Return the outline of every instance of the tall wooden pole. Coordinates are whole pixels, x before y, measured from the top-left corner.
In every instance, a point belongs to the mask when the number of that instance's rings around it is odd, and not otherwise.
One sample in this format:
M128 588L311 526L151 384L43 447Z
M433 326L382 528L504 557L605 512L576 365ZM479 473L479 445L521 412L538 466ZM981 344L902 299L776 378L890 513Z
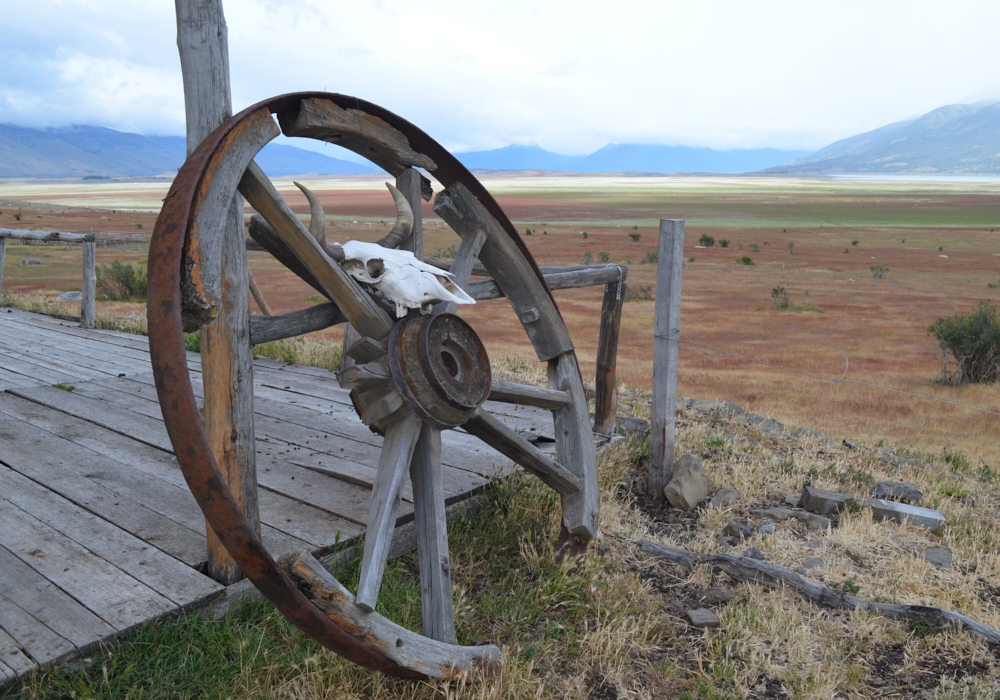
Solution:
M647 492L654 498L663 501L664 488L672 477L674 460L677 377L684 234L684 220L660 219L656 300L655 305L653 386L651 432L651 453Z
M216 234L224 237L221 254L222 296L217 317L201 330L201 355L205 395L203 415L206 432L219 468L250 523L259 531L259 521L253 421L253 369L249 330L249 283L243 232L243 199L235 194L225 227ZM203 139L232 114L228 56L227 32L221 0L175 0L178 32L177 39L183 78L187 124L187 153L191 153ZM208 574L228 586L243 577L242 573L208 526Z
M421 191L421 180L419 172L412 168L408 168L396 177L396 187L406 198L411 208L413 215L413 227L410 236L401 244L399 248L413 252L418 259L423 260L422 204Z
M96 285L96 241L83 241L82 288L81 312L81 328L92 329L96 327L95 307Z
M602 435L610 437L614 435L617 416L618 395L616 371L618 342L620 330L622 307L626 290L626 283L620 281L606 284L602 308L596 364L596 389L594 431Z
M6 252L6 238L0 238L0 306L2 306L2 286Z

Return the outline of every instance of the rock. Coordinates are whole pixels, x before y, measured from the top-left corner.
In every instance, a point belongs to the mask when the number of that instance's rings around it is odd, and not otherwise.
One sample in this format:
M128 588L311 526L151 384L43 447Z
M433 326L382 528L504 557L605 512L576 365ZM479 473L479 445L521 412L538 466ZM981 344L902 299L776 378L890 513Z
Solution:
M764 560L764 555L762 551L755 547L750 547L745 550L742 554L742 556L758 560Z
M736 490L732 488L723 488L718 491L711 501L711 505L715 508L720 508L737 503L741 499L741 494Z
M953 557L950 547L942 546L926 548L923 552L924 557L928 562L945 569L951 569Z
M724 537L720 535L716 537L716 543L723 552L728 551L732 547L733 543L730 538Z
M687 611L687 615L693 626L704 628L712 628L717 627L721 624L718 616L712 610L705 608L699 608L693 610Z
M880 677L872 677L868 679L868 684L874 687L881 687L885 685L885 680Z
M57 296L55 300L57 302L67 302L82 301L82 292L78 291L67 291Z
M691 454L686 454L678 460L673 477L664 490L665 497L673 506L682 510L689 511L695 508L707 498L709 490L709 483L708 478L702 466L700 458Z
M793 510L789 508L781 507L751 510L752 515L758 518L780 522L792 518L805 523L808 529L816 531L825 531L830 524L829 518L804 511Z
M776 525L772 523L761 525L760 530L763 534L769 534L773 533L776 529Z
M802 565L804 569L809 570L819 568L826 568L826 563L825 559L818 557L811 557L803 560Z
M821 549L828 550L833 549L834 546L832 542L824 539L811 539L806 542L806 548L816 550Z
M806 575L807 571L805 568L801 567L797 567L795 570L798 574L802 575Z
M896 500L912 504L920 504L922 497L922 492L912 484L907 482L892 482L884 481L878 483L876 487L875 498Z
M882 499L856 497L849 494L827 491L808 485L802 491L802 503L807 510L824 515L838 512L850 499L873 509L873 519L878 520L890 520L901 523L906 522L911 525L934 531L946 525L946 518L938 511Z
M800 498L798 494L794 493L788 493L783 497L783 501L790 506L794 507L798 507L800 504Z
M752 536L753 532L750 528L734 522L730 522L723 530L723 534L730 537L741 539L746 539Z
M40 259L34 258L27 258L21 260L20 265L43 265L43 263Z
M699 596L699 602L708 605L718 605L727 603L733 599L734 595L730 592L723 589L714 588L703 591Z

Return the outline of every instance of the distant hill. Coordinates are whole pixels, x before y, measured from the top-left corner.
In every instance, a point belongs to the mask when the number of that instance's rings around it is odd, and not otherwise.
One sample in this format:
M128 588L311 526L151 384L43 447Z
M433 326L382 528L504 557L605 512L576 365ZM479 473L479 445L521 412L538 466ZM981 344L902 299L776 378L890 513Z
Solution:
M581 173L616 172L667 173L688 172L737 173L760 171L791 159L805 157L809 152L771 149L746 149L727 151L679 146L638 145L612 143L587 156L567 156L547 151L536 145L524 146L514 145L499 149L454 154L467 167L474 170L542 170Z
M988 175L1000 174L1000 102L967 105L958 104L941 107L918 118L894 123L869 132L838 141L809 155L769 169L769 172L805 174L921 174Z
M120 132L95 126L73 126L41 130L11 125L0 125L0 178L58 178L92 176L131 177L173 175L185 160L185 138L177 136L148 136ZM376 171L376 167L357 164L287 145L270 143L257 156L257 163L272 177L310 173L321 174L353 174Z

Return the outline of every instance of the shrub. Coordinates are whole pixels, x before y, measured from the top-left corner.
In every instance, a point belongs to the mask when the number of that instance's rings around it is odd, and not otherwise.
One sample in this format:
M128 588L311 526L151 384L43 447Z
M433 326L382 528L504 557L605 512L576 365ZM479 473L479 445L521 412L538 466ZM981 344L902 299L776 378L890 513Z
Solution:
M771 292L772 306L777 309L787 309L790 303L786 288L783 286L778 285L773 288Z
M532 229L528 228L525 229L525 234L526 236L530 236L533 235Z
M699 239L699 245L706 247L710 247L714 246L715 241L714 237L707 234L702 234Z
M794 246L795 246L794 242L789 241L791 242L788 242L787 246L789 250L789 254L794 254Z
M634 242L638 242L642 235L634 231L628 234L630 239Z
M654 263L658 263L658 251L651 251L644 255L640 262L641 264Z
M20 221L21 219L21 214L19 213L15 213L14 216L15 220Z
M728 248L729 244L729 240L727 239L721 239L720 238L719 243L722 248Z
M589 264L593 261L593 257L592 253L588 252L585 252L584 257L584 264Z
M140 265L134 265L115 260L109 265L101 265L98 269L96 275L96 286L98 291L110 300L125 301L140 301L145 300L147 292L147 275Z
M737 259L737 263L742 265L749 266L755 265L751 257L745 255Z
M755 253L759 252L759 245L756 243L750 244L750 248L751 252L755 252Z
M654 299L653 293L650 285L643 285L636 287L627 287L623 300L626 302L645 301L653 301Z
M873 274L873 278L880 279L886 277L889 271L889 267L874 265L876 266L870 266L870 270Z
M1000 322L995 304L983 300L972 314L939 319L929 326L928 333L938 340L942 353L942 367L935 379L944 383L956 386L966 383L994 383L1000 379Z
M598 253L598 258L600 262L606 263L610 261L610 256L608 252L603 251Z
M583 231L582 230L581 235L584 239L587 239L589 234L588 233L587 231Z
M857 239L855 239L851 241L851 245L853 246L857 246L859 244L859 240Z

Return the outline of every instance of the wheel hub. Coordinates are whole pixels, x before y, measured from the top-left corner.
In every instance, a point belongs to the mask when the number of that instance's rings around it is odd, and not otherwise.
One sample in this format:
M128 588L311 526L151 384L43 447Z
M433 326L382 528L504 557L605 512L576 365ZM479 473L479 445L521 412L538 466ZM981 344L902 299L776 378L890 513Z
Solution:
M410 316L398 322L390 334L388 343L389 367L392 378L404 401L423 421L441 429L453 428L468 421L489 395L491 383L490 363L485 348L475 332L465 321L451 313L425 316Z

